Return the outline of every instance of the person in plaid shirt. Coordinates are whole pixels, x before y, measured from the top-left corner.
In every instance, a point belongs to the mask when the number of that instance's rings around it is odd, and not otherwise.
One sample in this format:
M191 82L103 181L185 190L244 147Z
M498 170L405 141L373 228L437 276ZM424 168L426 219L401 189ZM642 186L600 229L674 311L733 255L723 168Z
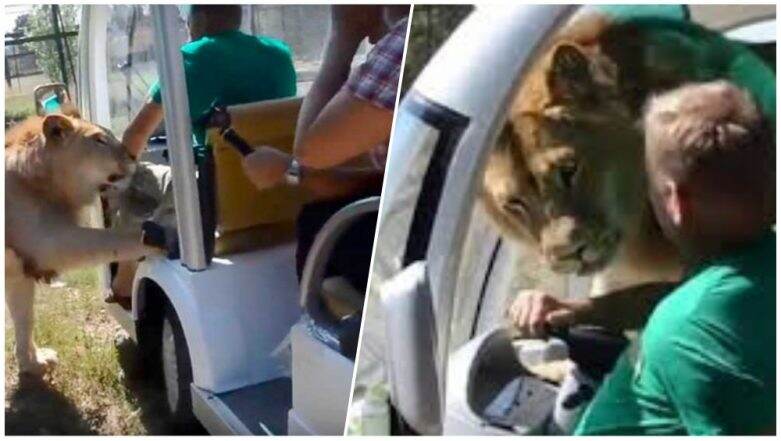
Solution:
M386 5L380 6L334 5L332 9L332 24L321 67L309 92L303 102L298 121L294 154L289 155L269 147L261 147L243 159L243 170L259 190L284 183L292 168L297 170L298 184L307 187L317 200L303 208L298 220L298 240L297 267L300 275L309 249L317 232L333 213L353 201L380 193L388 142L392 125L406 40L409 5ZM376 219L359 222L346 236L351 242L338 245L332 257L331 272L344 273L358 290L366 284ZM374 45L364 61L351 72L351 64L361 43L365 38Z
M244 171L257 187L261 189L281 184L291 163L295 161L301 170L300 185L305 185L317 196L324 199L358 193L368 187L379 188L392 124L406 39L408 6L389 5L375 6L334 5L332 9L332 25L321 68L302 106L298 121L294 155L286 155L273 148L261 147L243 160ZM360 44L366 38L375 45L364 61L350 73L351 63Z

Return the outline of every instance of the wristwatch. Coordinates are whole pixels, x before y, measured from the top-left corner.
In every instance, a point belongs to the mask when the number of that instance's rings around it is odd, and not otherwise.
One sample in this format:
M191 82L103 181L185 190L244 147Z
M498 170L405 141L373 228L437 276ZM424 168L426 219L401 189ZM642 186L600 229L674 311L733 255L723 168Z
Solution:
M301 167L297 160L293 157L284 175L285 181L288 185L298 185L300 184L302 172Z

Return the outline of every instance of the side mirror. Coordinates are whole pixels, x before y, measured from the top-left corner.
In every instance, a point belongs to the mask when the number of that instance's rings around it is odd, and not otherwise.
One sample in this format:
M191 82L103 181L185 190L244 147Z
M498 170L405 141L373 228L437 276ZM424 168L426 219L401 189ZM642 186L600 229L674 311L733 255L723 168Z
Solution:
M442 433L442 422L439 401L438 380L435 359L436 332L431 293L427 279L425 262L419 261L409 266L384 284L381 288L382 301L385 318L387 341L387 364L391 389L391 400L406 423L418 433L426 435L438 435Z

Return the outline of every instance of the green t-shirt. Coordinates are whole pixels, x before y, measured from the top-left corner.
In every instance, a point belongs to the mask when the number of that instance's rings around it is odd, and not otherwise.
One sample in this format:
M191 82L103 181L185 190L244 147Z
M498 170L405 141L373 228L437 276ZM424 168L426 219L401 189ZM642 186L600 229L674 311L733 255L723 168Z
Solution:
M191 118L193 122L193 134L197 143L202 145L205 141L205 129L195 124L196 120L207 110L215 99L219 99L222 105L230 105L296 96L296 76L290 49L283 41L267 37L247 35L239 31L229 31L224 33L208 35L184 45L181 49L183 57ZM159 104L162 100L159 83L155 82L149 93L153 101Z
M776 103L775 82L775 72L758 54L743 43L730 40L718 33L688 20L688 9L681 5L596 5L592 8L610 17L617 23L630 24L645 37L646 56L662 59L665 69L686 72L690 81L711 81L717 79L727 79L750 92L769 121L775 121Z
M625 351L613 371L606 379L580 421L575 433L582 435L613 434L698 434L719 435L767 433L775 427L776 361L775 234L770 232L762 240L737 252L702 265L693 275L659 304L648 321L638 344Z

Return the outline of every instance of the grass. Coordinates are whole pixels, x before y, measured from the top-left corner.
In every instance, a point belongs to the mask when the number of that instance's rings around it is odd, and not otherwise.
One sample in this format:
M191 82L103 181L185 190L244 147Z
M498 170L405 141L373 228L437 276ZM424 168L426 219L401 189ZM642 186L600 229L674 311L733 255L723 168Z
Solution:
M122 330L104 309L95 270L84 270L65 275L62 279L64 286L57 287L46 285L39 286L35 304L36 319L35 332L37 346L52 348L58 352L60 362L44 379L35 379L28 376L19 377L13 350L14 344L13 328L10 319L6 314L5 360L6 364L6 434L84 434L133 435L165 433L169 430L159 408L161 401L160 388L128 375L133 370L123 366L122 361L132 357L127 354L132 348Z
M35 114L35 104L30 93L30 95L26 95L6 96L5 103L5 116L6 120L20 120Z

